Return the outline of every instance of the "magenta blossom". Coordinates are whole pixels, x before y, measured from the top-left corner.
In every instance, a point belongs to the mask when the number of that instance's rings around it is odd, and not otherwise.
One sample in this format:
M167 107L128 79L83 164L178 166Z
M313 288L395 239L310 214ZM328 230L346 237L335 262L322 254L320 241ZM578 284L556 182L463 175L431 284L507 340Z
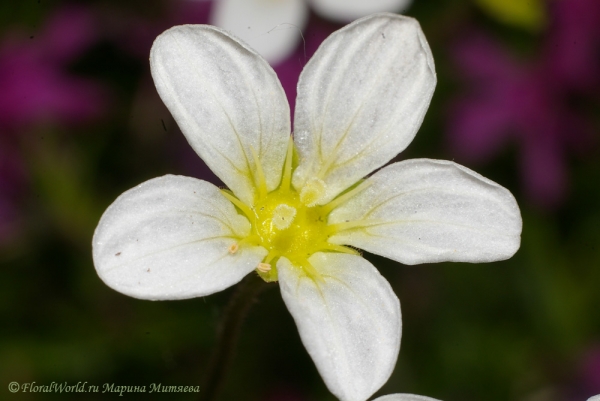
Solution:
M600 23L600 13L596 12L597 18L596 27L589 23L575 28L580 19L573 18L571 13L564 12L556 17L554 28L548 33L546 42L538 59L522 63L500 44L481 33L471 33L453 48L452 55L462 75L470 82L472 90L460 99L455 99L451 107L448 127L449 141L454 153L460 158L474 163L488 161L511 142L518 146L523 185L526 193L534 203L547 209L559 206L565 195L568 187L567 158L568 152L582 148L589 135L588 122L571 106L570 97L582 87L597 85L597 74L590 72L588 61L598 49L600 31L596 28ZM591 28L578 49L566 45L564 41L573 39L573 31L583 27ZM585 0L577 0L573 2L560 1L556 5L557 10L567 9L573 11L573 5L582 6L586 4L595 9L598 2Z
M101 114L106 104L106 93L102 87L88 79L75 76L68 70L71 64L98 39L98 31L90 13L84 9L68 7L51 15L42 31L29 36L22 32L15 31L0 40L0 117L0 246L8 244L18 237L22 230L22 203L27 184L27 174L21 151L25 132L38 125L47 123L65 125L84 122Z
M591 349L585 357L582 363L581 370L582 387L586 392L586 396L590 396L596 394L600 394L600 347L596 346L595 348Z
M549 61L548 67L555 79L562 84L584 91L591 89L597 90L600 83L600 26L600 2L596 0L561 0L552 3L552 12L556 16L553 27L548 33L548 37L543 49L543 57Z
M600 346L595 345L584 352L578 363L577 371L575 379L570 384L566 385L563 391L564 394L563 399L570 401L588 400L589 401L597 401L596 397L587 399L595 395L600 399Z
M0 46L0 113L0 127L13 131L43 122L51 122L64 124L77 123L96 117L101 113L105 106L106 94L100 86L90 80L75 76L68 71L69 64L76 60L97 38L97 31L91 15L86 10L79 8L65 8L50 17L44 29L39 33L28 37L23 34L6 37Z

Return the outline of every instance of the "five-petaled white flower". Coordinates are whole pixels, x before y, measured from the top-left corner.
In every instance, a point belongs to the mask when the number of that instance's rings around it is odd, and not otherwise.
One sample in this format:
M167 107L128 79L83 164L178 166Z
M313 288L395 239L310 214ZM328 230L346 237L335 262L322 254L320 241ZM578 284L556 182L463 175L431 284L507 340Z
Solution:
M359 248L407 264L446 261L486 262L510 258L520 246L521 219L517 204L508 190L470 170L452 162L422 159L393 163L363 180L365 176L388 162L410 143L421 124L437 82L432 55L418 23L414 19L386 13L363 18L334 33L324 42L304 70L299 80L293 142L290 136L290 109L273 69L256 52L226 32L211 26L178 26L164 32L155 40L150 57L152 74L159 93L193 148L230 189L225 191L199 179L170 175L147 181L123 194L105 211L93 238L93 257L98 274L110 287L133 297L152 300L189 298L208 295L232 286L253 270L267 281L279 281L282 297L297 325L302 340L330 391L342 400L365 400L382 386L392 373L399 350L401 331L400 304L390 285L353 247Z

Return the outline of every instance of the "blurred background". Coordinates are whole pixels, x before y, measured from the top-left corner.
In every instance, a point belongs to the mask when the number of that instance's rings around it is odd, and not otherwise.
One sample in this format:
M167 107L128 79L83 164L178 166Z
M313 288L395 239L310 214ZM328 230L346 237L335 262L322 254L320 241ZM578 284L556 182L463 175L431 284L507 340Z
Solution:
M153 38L173 24L210 23L230 29L258 48L274 66L293 105L297 76L325 36L355 18L382 9L418 18L433 51L439 82L429 112L414 142L396 160L424 157L455 160L510 189L520 205L524 224L521 249L510 261L475 265L458 263L406 266L366 253L391 284L401 301L404 328L400 354L394 374L377 395L404 392L426 395L446 401L582 401L600 392L600 8L599 0L457 0L367 1L214 0L75 1L26 0L0 3L0 328L0 398L9 400L76 399L105 399L116 394L8 393L8 382L137 385L199 385L214 346L217 321L233 290L198 299L164 302L139 301L111 290L97 277L91 258L91 237L102 212L120 193L148 179L166 174L187 175L219 183L190 147L158 97L149 74L148 55ZM247 318L222 399L280 401L333 400L303 346L276 286L263 293ZM128 399L195 399L197 394L124 394Z

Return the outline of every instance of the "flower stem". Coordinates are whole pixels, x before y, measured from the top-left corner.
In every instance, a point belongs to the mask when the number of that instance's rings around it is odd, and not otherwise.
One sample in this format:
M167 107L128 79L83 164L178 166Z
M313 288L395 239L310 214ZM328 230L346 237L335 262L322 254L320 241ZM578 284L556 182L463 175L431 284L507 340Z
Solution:
M237 287L223 313L217 329L217 339L216 348L210 360L203 385L201 389L200 401L216 401L225 381L227 372L233 360L238 339L243 322L249 311L251 306L255 303L259 294L265 289L270 287L267 283L255 274L249 274Z

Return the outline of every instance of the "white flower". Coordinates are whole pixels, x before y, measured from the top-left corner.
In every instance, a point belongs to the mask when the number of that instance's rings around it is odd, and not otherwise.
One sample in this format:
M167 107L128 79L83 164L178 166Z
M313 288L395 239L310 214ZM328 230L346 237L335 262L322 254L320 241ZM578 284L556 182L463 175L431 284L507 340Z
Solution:
M356 21L328 37L307 65L299 80L293 143L290 136L290 111L283 91L272 69L256 52L221 29L210 26L177 26L163 33L155 40L150 57L152 74L159 93L192 147L231 191L222 190L202 180L170 175L148 181L122 194L104 213L93 238L93 258L98 273L108 286L133 297L152 300L189 298L208 295L233 285L254 270L267 281L279 281L283 299L294 318L302 340L331 392L343 400L365 400L382 386L392 373L399 350L401 330L400 303L386 280L348 244L408 264L443 261L485 262L510 258L520 246L521 219L518 206L509 191L466 168L450 162L422 159L393 163L362 181L363 177L387 163L410 143L422 122L436 83L432 54L416 20L392 14L379 14Z
M403 10L411 4L413 0L273 0L216 0L211 17L212 24L225 29L232 33L247 43L270 63L275 64L288 57L302 38L301 33L307 23L309 12L307 2L317 12L327 18L336 21L346 23L371 14L384 11L395 12Z
M595 395L597 396L594 396L588 399L587 401L600 401L600 395Z

